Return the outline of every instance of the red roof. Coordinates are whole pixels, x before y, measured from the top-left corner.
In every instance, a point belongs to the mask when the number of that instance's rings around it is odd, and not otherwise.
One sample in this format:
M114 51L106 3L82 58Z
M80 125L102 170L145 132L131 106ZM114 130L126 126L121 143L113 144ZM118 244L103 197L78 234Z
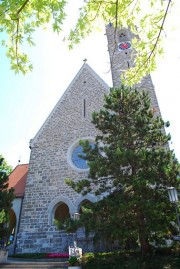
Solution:
M15 189L14 193L16 197L19 197L24 196L26 182L28 171L28 164L22 164L17 166L16 166L14 170L13 170L9 176L9 184L8 188L14 187L13 188Z

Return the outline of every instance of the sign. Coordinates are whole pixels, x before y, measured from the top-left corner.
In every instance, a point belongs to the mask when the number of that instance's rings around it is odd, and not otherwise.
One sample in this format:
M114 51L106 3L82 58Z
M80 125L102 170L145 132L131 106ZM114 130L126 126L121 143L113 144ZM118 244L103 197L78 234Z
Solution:
M72 256L74 256L78 258L81 258L82 256L82 248L77 247L76 241L74 241L74 246L69 246L69 258Z

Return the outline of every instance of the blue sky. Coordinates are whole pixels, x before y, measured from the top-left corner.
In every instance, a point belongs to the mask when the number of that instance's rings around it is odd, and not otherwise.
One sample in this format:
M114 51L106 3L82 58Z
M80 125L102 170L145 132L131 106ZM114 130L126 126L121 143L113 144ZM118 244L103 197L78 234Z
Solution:
M83 64L83 59L87 58L87 62L111 87L111 78L109 60L107 50L107 44L106 37L103 32L93 34L85 40L72 51L68 51L67 45L62 42L63 34L59 35L53 34L49 29L45 32L41 30L37 31L35 35L36 47L26 49L34 66L33 71L25 76L18 74L16 75L10 70L9 61L5 56L5 51L1 46L0 51L0 124L1 128L0 135L0 153L4 156L8 163L14 167L18 164L19 157L22 163L28 163L30 154L29 145L29 140L34 137L59 99ZM158 60L158 68L152 75L154 85L163 119L170 121L171 126L168 130L172 136L172 141L171 148L173 148L177 157L180 162L180 122L179 118L180 112L180 85L179 81L180 59L180 24L179 20L180 16L180 2L176 0L166 23L165 33L166 37L164 58Z

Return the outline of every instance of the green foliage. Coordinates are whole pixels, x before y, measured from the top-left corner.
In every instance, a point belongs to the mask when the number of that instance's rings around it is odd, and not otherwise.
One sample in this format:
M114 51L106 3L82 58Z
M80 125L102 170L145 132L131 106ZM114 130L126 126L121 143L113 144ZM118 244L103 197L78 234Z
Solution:
M131 85L140 81L142 77L155 69L156 65L156 55L163 54L162 43L162 31L164 28L164 23L170 7L173 1L137 0L125 0L117 1L115 0L109 1L89 0L82 3L79 9L79 17L76 24L73 20L73 26L67 38L70 48L77 44L94 30L104 30L105 25L109 24L109 21L113 23L115 27L129 27L134 35L133 46L136 50L135 65L129 69L124 73L122 78L124 83ZM8 36L7 40L2 40L2 45L7 48L7 55L11 61L11 67L16 73L20 71L24 74L33 69L26 54L21 52L22 46L26 41L32 47L34 44L32 37L33 32L39 27L44 27L50 22L54 31L58 33L62 30L62 25L66 16L65 12L66 0L46 0L42 1L36 0L31 1L27 0L17 1L13 0L0 1L0 32L5 32ZM138 35L141 39L137 38Z
M167 233L170 221L175 219L174 211L168 200L167 187L171 186L178 187L179 164L173 153L168 146L170 139L170 135L166 135L164 129L166 124L150 105L150 100L147 92L143 91L140 92L135 89L130 89L123 86L118 89L111 89L110 94L105 97L105 102L103 108L98 112L93 113L93 122L96 128L102 132L95 138L95 146L89 150L88 140L80 143L84 148L90 169L88 179L76 183L72 181L68 183L76 190L80 191L84 194L91 192L96 194L99 197L100 201L88 207L90 208L81 215L80 220L85 227L87 231L94 231L96 235L95 239L105 246L106 249L110 250L114 240L118 239L120 245L129 248L133 247L135 248L140 244L143 253L150 251L150 245L154 242L159 245Z
M57 219L54 219L53 225L54 224L57 228L59 230L64 230L65 229L65 225L64 222L61 221Z
M7 48L7 55L11 61L11 68L16 73L20 71L24 74L32 70L32 64L30 64L28 57L25 53L21 52L22 44L26 42L31 46L35 44L32 39L32 35L35 30L41 26L45 27L49 22L52 22L52 26L54 31L58 33L61 29L61 26L65 16L64 8L66 4L65 0L57 1L59 0L47 0L43 1L33 0L34 1L24 0L17 1L13 0L7 0L3 1L0 1L0 32L4 32L8 36L7 40L2 40L2 45Z
M0 171L2 171L6 172L7 176L8 175L12 172L12 166L8 165L6 161L0 153L0 161L1 159L0 164Z
M86 269L94 269L92 268L101 269L110 269L108 268L115 269L138 269L142 268L147 269L178 269L180 265L179 251L174 252L167 249L163 249L161 254L155 253L151 253L151 254L146 260L142 260L141 253L137 252L129 251L123 251L108 253L98 253L94 254L92 253L88 253L83 255L82 260L83 268Z
M68 233L72 233L76 232L79 227L81 227L81 225L78 220L74 220L70 218L68 218L63 221L56 219L54 220L54 224L57 228L59 230L64 230Z
M8 223L9 217L8 213L10 208L11 208L13 199L14 199L14 193L13 195L14 190L11 188L12 189L8 189L8 174L10 173L11 169L11 167L5 162L3 157L0 154L0 246L2 246L6 245L9 231L5 224Z
M135 65L126 71L122 76L122 80L124 84L132 85L136 83L140 82L141 78L148 74L156 68L156 54L160 55L163 53L162 44L162 33L164 22L171 4L171 0L167 2L163 1L146 0L138 1L133 0L107 1L90 0L85 3L82 8L77 22L70 34L68 38L70 45L70 49L75 44L80 42L80 40L96 29L98 30L103 28L111 22L114 24L115 28L120 27L129 27L134 35L133 46L136 50Z
M0 211L0 224L4 223L6 219L6 215L4 209Z
M140 252L128 251L123 251L107 253L87 253L82 256L82 264L84 269L95 269L93 268L100 269L116 269L120 268L121 269L125 268L130 269L141 269L139 268L152 269L179 269L180 263L179 253L180 249L168 248L164 248L162 249L158 249L156 252L152 253L150 257L145 260L147 261L142 261ZM15 258L40 259L46 257L46 253L26 253L22 254L18 254L12 256Z
M69 265L72 266L76 266L80 264L80 263L77 257L73 256L71 256L69 260Z
M23 253L19 254L16 254L12 256L13 258L28 259L45 259L46 257L46 253Z

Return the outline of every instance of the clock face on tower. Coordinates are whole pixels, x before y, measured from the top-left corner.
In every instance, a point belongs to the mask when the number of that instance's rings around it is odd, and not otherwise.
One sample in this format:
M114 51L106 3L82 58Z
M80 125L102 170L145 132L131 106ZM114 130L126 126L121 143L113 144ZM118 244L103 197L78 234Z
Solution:
M126 41L118 43L118 49L119 51L123 51L126 50L131 49L131 42L129 41Z

